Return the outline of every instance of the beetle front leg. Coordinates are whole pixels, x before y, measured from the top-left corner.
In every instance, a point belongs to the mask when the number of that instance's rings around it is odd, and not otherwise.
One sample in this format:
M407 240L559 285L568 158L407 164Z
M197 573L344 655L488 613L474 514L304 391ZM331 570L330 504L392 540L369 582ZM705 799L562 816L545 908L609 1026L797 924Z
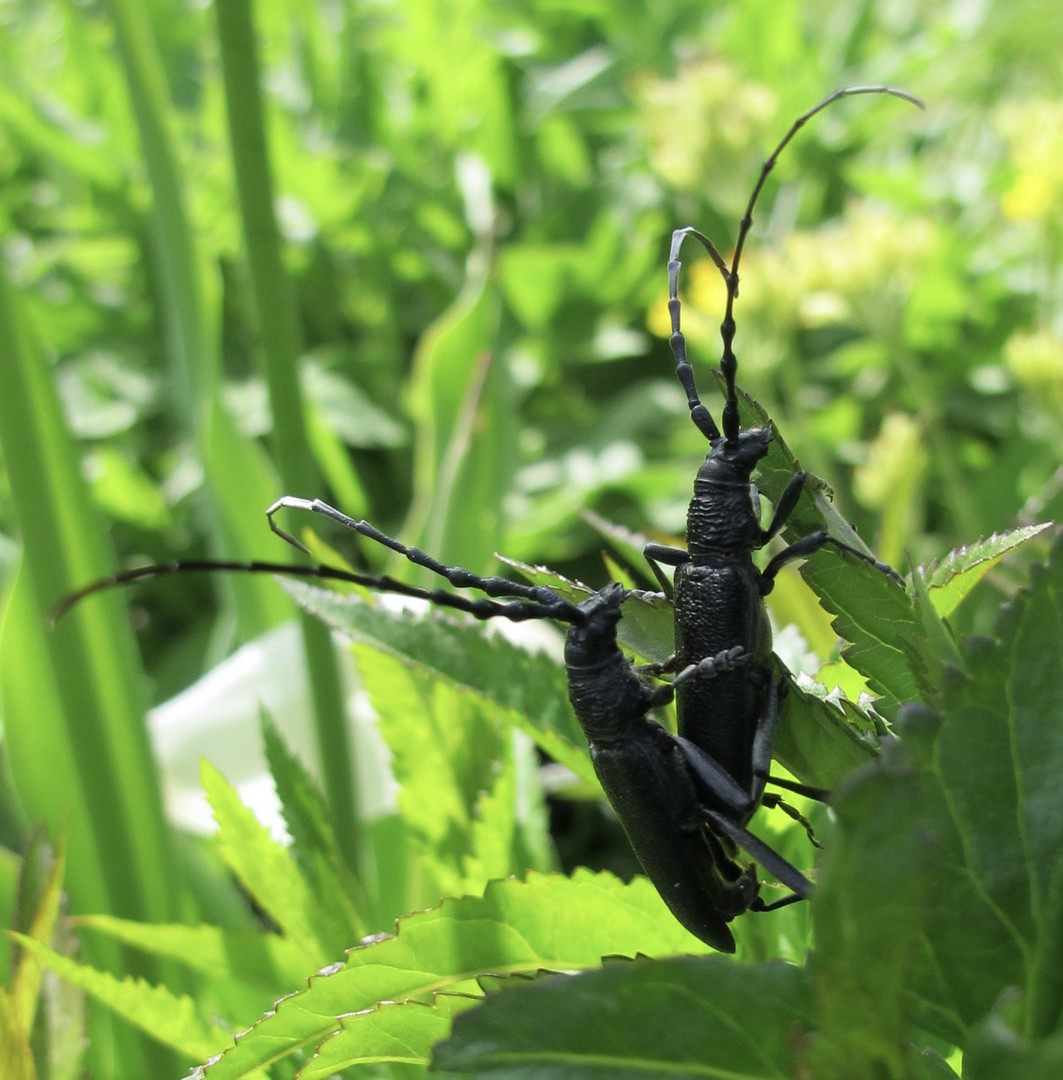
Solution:
M805 558L827 545L831 545L841 552L849 554L872 566L882 574L904 586L904 578L892 567L837 539L823 529L799 539L774 556L760 574L760 589L762 595L768 595L774 584L774 580L780 569L788 563L797 559Z

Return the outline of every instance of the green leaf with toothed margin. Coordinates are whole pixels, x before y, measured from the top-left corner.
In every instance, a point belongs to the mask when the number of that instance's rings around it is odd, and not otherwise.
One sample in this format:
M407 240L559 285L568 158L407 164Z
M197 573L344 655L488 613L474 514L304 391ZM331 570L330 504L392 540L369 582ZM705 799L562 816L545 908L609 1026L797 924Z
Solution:
M391 1029L382 1035L368 1022L358 1031L367 1041L349 1049L360 1060L388 1061L400 1046L403 1060L427 1063L433 1043L445 1032L426 1013L440 991L480 996L477 976L482 973L535 974L546 970L572 972L600 966L602 956L702 954L708 949L673 920L648 879L638 878L626 885L610 874L578 870L570 877L529 873L525 882L513 879L488 883L484 896L445 900L440 907L399 919L395 936L351 950L343 961L309 980L308 988L283 999L219 1058L197 1073L206 1080L243 1080L257 1069L320 1046L328 1054L328 1041L340 1033L349 1015L377 1009L384 1002L422 1002L422 1009L387 1017Z
M674 618L672 602L661 593L639 590L630 590L622 605L622 618L618 628L618 641L640 658L652 663L662 663L674 652ZM575 604L579 604L594 594L594 590L578 581L573 581L544 566L535 566L500 556L500 561L516 570L532 584L551 588L565 599Z
M1018 528L1001 534L995 533L987 538L954 550L923 572L930 599L936 612L943 618L951 614L982 578L1005 554L1049 529L1053 523L1046 522Z
M870 561L827 544L802 563L800 572L818 597L823 608L833 616L832 626L847 645L842 651L843 659L864 676L870 688L880 696L875 709L891 717L903 702L917 698L925 678L918 661L924 650L923 632L913 604L900 582ZM871 552L832 503L829 486L811 475L782 533L791 542L821 530L872 561ZM760 464L757 483L761 491L776 504L800 465L776 430L767 456ZM743 425L770 424L767 414L753 399L740 392Z
M783 718L778 730L773 756L802 782L812 786L831 790L855 769L873 759L878 751L867 716L849 700L829 701L826 689L818 684L805 685L800 689L791 682L783 710Z
M364 642L478 692L506 709L541 749L591 785L598 786L587 753L587 742L569 706L565 671L556 658L526 650L497 633L486 634L482 626L437 610L423 616L392 610L359 594L342 594L300 582L283 583L306 608L356 642Z
M217 1052L224 1045L227 1035L223 1029L205 1020L200 1016L195 1002L191 997L173 992L163 985L154 986L142 979L128 976L120 979L109 973L78 962L51 949L30 937L12 932L11 936L26 952L72 985L79 987L122 1017L172 1048L195 1059Z

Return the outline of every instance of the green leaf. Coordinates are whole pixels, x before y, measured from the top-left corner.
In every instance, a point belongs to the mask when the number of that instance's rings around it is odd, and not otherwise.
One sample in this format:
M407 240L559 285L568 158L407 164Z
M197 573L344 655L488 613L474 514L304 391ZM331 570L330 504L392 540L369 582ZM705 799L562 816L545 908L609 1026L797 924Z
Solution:
M508 711L512 721L546 753L592 785L597 784L586 751L586 741L569 705L564 670L558 663L541 654L532 654L499 635L486 635L482 627L438 613L422 618L389 610L382 605L367 603L354 595L346 596L293 581L285 585L307 608L356 641L364 641L419 666L432 669L449 680L471 688Z
M1063 544L1057 540L1048 565L1033 572L1031 586L1002 609L995 641L973 638L962 643L965 671L949 670L935 708L912 704L901 711L896 724L900 737L877 764L860 771L834 795L837 824L813 907L818 945L815 968L828 1032L817 1062L829 1071L848 1061L847 1077L875 1076L900 1069L909 1056L905 1038L907 1016L951 1042L963 1044L1011 987L1023 988L1010 1026L1037 1039L1056 1032L1063 1009L1063 879L1058 856L1063 844L1063 807L1057 791L1063 752ZM853 1059L867 1065L854 1072ZM1031 1061L1041 1051L1031 1044Z
M85 1065L85 995L76 987L60 980L44 978L46 964L29 952L15 948L12 942L6 942L4 947L11 950L14 969L8 987L0 991L0 1075L37 1080L36 1059L44 1076L78 1076ZM26 932L34 941L62 955L72 955L79 946L68 921L62 918L66 841L61 838L54 852L46 839L46 830L41 825L32 830L21 862L17 885L17 906L12 919L12 928Z
M291 851L304 877L320 901L319 908L323 921L318 928L319 939L326 942L336 954L369 932L363 918L367 905L361 887L345 862L330 821L324 797L297 757L285 746L280 734L268 715L263 712L263 739L266 756L277 792L287 830L292 839Z
M942 559L937 561L923 574L934 609L943 618L948 617L992 567L996 565L1007 552L1015 549L1052 526L1051 521L1015 529L1003 534L994 534L988 538L952 551Z
M301 1049L315 1047L340 1029L340 1017L372 1008L385 1001L429 1000L441 990L477 993L476 974L498 972L534 974L542 970L571 971L597 966L604 955L671 955L682 952L704 953L707 948L676 923L647 879L637 878L627 886L608 874L577 870L571 878L530 873L525 881L510 880L490 882L483 896L445 900L439 908L400 919L397 936L352 950L343 963L310 980L309 989L286 998L205 1071L206 1080L235 1080ZM412 1013L408 1028L402 1032L405 1053L426 1059L440 1031L430 1023L427 1030Z
M910 587L916 614L919 619L923 634L922 650L918 657L913 656L911 666L920 673L924 697L933 699L940 690L945 670L952 668L963 669L964 663L953 638L952 631L935 609L921 575L915 574Z
M329 1080L341 1069L357 1065L381 1062L428 1066L431 1047L449 1035L454 1016L480 1003L478 997L452 994L436 994L431 1002L385 1002L372 1009L339 1018L339 1030L318 1046L310 1062L299 1072L299 1080Z
M1013 990L1005 995L990 1015L973 1030L964 1054L964 1076L974 1079L1020 1077L1024 1080L1054 1080L1063 1074L1063 1032L1057 1031L1047 1037L1033 1038L1024 1030L1020 995Z
M323 917L317 900L286 849L271 837L267 829L258 822L252 811L241 803L235 791L216 768L204 758L201 768L203 786L217 822L219 846L226 863L259 905L265 910L288 937L304 951L307 969L312 970L333 959L319 933Z
M797 1046L794 1032L815 1029L814 999L804 971L782 963L744 966L715 956L657 961L614 962L597 971L517 985L490 996L481 1006L456 1018L453 1036L434 1050L432 1066L488 1078L595 1077L758 1078L779 1079L796 1074Z
M549 818L541 785L537 780L538 760L529 743L511 742L513 752L505 756L489 789L480 792L475 805L471 826L470 849L463 863L464 878L478 889L482 882L528 868L547 870L555 869L556 861L549 830Z
M353 646L361 677L378 714L380 730L392 753L403 819L420 842L419 856L424 871L433 870L426 884L426 901L442 895L453 895L482 886L482 881L465 882L461 869L470 850L473 815L480 792L491 790L510 756L510 741L491 702L465 687L438 677L428 668L358 644ZM508 865L504 872L519 869Z
M674 616L672 602L661 593L633 590L625 597L621 608L623 617L618 626L618 641L638 657L654 663L663 663L674 651ZM500 556L500 561L518 571L532 584L551 588L565 599L577 605L595 594L595 590L580 582L570 580L545 566L536 566Z
M833 626L843 640L850 643L842 649L842 658L866 678L871 689L880 696L875 709L887 716L893 715L902 702L918 698L922 682L920 672L913 670L913 659L921 655L921 632L910 601L903 590L868 564L852 557L834 555L824 550L816 553L802 569L803 575L820 598L822 606L834 615Z
M507 247L500 261L500 275L507 302L525 325L534 330L544 329L563 300L573 272L574 263L578 262L579 249L573 245L563 244L544 245L526 244L514 244Z
M836 632L849 645L841 652L845 660L864 675L873 691L883 698L876 707L886 715L892 715L902 702L917 698L920 684L910 658L920 656L921 633L912 605L902 588L875 567L828 544L802 564L801 573L831 615ZM871 556L865 544L832 504L829 487L811 475L783 532L792 541L822 529L842 543ZM767 456L760 464L757 483L766 496L777 502L790 479L801 467L777 430ZM742 392L740 399L743 425L770 423L764 408Z
M363 449L398 448L408 444L408 435L403 425L372 401L361 387L316 360L330 351L324 348L318 350L303 364L303 377L307 398L312 400L328 423L329 429L336 433L346 446Z
M126 977L121 979L77 962L54 951L24 935L12 933L13 938L31 955L73 985L78 986L128 1021L164 1044L193 1059L202 1059L218 1051L225 1043L228 1032L203 1020L199 1015L195 1001L190 997L176 994L163 986L153 986L141 979Z
M274 933L243 930L230 930L207 925L149 924L102 915L80 917L79 926L103 933L122 943L151 954L173 960L216 980L236 979L276 997L302 980L309 971L306 952L298 942Z
M6 1080L38 1080L28 1032L22 1023L14 1003L6 990L0 987L0 1067Z
M831 799L838 821L824 859L812 909L817 945L814 974L825 1037L812 1046L813 1075L858 1080L885 1075L908 1075L912 1053L908 1043L904 999L915 961L921 931L933 901L933 879L927 870L951 854L939 839L939 828L930 779L889 761L858 772Z
M829 700L825 687L802 680L800 687L792 684L783 704L782 717L775 742L774 757L804 783L828 790L835 788L845 777L876 755L876 746L870 732L868 718L847 699Z
M26 930L29 936L43 945L59 948L59 943L55 940L61 904L65 863L65 840L61 840L39 883L33 881L37 860L46 857L42 830L37 831L23 861L23 873L20 879L19 897L22 917L28 920ZM26 956L19 961L11 989L11 1003L17 1020L25 1032L33 1031L41 992L41 966ZM57 1025L63 1023L63 1017L49 1017L49 1023Z
M379 730L390 747L404 820L420 842L419 861L423 877L430 866L434 872L422 885L427 899L481 889L486 876L500 876L528 869L530 853L548 851L546 823L529 743L514 740L510 729L517 724L513 715L492 700L413 661L363 646L355 646L359 670L379 718ZM518 769L526 776L535 795L517 800L516 777ZM536 866L546 870L553 860Z
M44 613L65 593L106 572L109 562L103 531L80 472L75 446L66 430L49 369L0 264L0 334L7 343L5 361L0 366L0 438L9 488L17 505L23 558L5 610L0 639L5 744L26 817L47 820L54 836L69 822L72 833L68 887L76 911L104 904L108 896L121 897L127 914L162 917L175 911L175 871L155 773L144 726L139 667L130 630L116 598L103 598L78 610L52 630L46 630Z
M1058 780L1063 764L1063 543L1056 540L1047 568L1035 568L1029 589L1003 608L998 626L1000 645L974 641L965 648L968 676L948 679L942 698L943 723L937 754L937 773L966 853L966 861L981 899L993 912L984 919L983 945L969 926L962 935L949 923L942 924L940 955L950 961L952 995L967 1020L983 1014L1011 979L1030 988L1029 1017L1059 1019L1063 997L1058 972L1063 961L1063 945L1058 928L1061 913L1057 864L1063 840L1063 804L1059 798ZM978 965L993 953L989 972Z
M493 352L497 309L496 289L481 270L474 269L465 289L447 312L425 332L416 352L410 403L417 421L414 474L415 496L404 534L441 559L449 562L460 556L472 570L481 570L491 565L502 535L498 508L511 483L514 467L514 442L506 418L510 416L508 374Z

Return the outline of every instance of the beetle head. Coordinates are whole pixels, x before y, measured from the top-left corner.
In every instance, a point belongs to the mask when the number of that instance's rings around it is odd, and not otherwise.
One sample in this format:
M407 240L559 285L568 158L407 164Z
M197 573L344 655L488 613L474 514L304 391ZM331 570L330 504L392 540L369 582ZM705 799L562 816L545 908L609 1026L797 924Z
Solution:
M568 666L587 667L612 657L616 650L616 628L621 616L621 604L627 591L618 583L613 583L583 601L579 606L581 620L573 622L566 637L565 660Z
M701 493L707 488L718 486L747 486L755 468L768 452L773 436L773 427L768 426L740 431L734 441L722 437L714 441L695 481L695 493Z

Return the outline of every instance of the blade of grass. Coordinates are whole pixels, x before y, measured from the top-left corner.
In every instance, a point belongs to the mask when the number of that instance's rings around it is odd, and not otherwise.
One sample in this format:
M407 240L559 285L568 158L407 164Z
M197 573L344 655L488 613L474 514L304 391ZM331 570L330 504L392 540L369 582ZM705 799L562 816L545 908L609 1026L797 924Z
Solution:
M53 676L36 671L35 685L22 701L30 707L47 696L44 687L54 686L62 712L63 746L71 753L99 850L102 876L112 909L132 917L161 918L175 913L175 885L155 771L143 722L142 691L135 647L117 599L82 607L44 638ZM43 611L79 584L107 572L111 563L95 511L80 475L76 452L68 436L50 375L23 332L5 279L0 278L0 334L8 345L6 361L0 368L0 436L22 537L24 564L43 628ZM57 827L70 806L69 795L52 782L21 790L33 813ZM37 716L10 716L5 709L5 729L24 723L37 727ZM38 744L37 753L48 754L52 748Z
M264 457L238 433L219 401L217 335L214 330L216 297L211 297L204 254L196 246L194 228L186 209L183 178L169 120L171 109L162 74L165 68L154 42L144 7L129 0L110 0L109 7L116 33L116 40L142 145L143 161L152 189L151 225L153 254L160 281L158 299L176 396L184 426L194 435L204 465L210 497L209 529L215 553L238 558L251 557L264 538L261 513L276 496L276 486ZM233 599L242 636L250 637L291 615L291 607L270 582L247 576L240 578L219 578L219 588Z
M23 570L0 637L5 738L10 749L12 771L29 817L46 820L55 836L69 823L72 840L70 894L72 907L82 910L105 908L134 919L169 919L178 911L179 894L155 771L143 721L142 677L127 620L117 597L80 609L49 634L44 631L45 612L65 593L110 569L103 532L79 471L78 462L47 367L29 341L4 274L0 268L0 339L8 345L0 371L0 440L23 547ZM125 1065L135 1069L142 1050L139 1042L119 1034L114 1048ZM111 946L90 948L87 953L101 964L122 971L120 956ZM149 975L157 966L130 956L125 968ZM93 1049L104 1055L102 1037Z
M305 407L297 369L302 345L294 294L282 261L262 105L252 12L249 0L226 0L215 5L229 129L229 136L251 284L273 420L273 448L286 492L316 494L319 480L310 451L305 421ZM313 701L320 767L336 833L353 868L357 866L357 814L353 759L345 720L344 697L329 631L322 622L305 613L299 618Z

